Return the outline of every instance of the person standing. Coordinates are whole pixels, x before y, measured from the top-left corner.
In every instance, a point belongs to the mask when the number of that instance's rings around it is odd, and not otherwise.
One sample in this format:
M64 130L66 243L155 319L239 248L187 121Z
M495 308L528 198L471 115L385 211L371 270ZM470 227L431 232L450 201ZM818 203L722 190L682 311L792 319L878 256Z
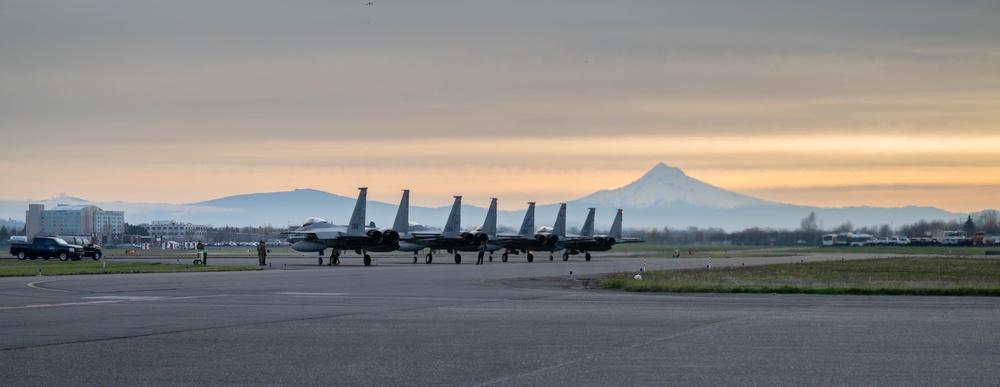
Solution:
M257 245L257 252L259 264L259 266L264 266L266 265L265 260L266 262L266 252L267 254L265 243L261 240L260 240Z
M478 259L476 264L479 265L484 264L484 256L486 248L486 241L482 241L478 247Z
M197 255L199 260L201 260L203 264L207 265L207 255L205 251L205 245L199 240L196 245L196 249Z

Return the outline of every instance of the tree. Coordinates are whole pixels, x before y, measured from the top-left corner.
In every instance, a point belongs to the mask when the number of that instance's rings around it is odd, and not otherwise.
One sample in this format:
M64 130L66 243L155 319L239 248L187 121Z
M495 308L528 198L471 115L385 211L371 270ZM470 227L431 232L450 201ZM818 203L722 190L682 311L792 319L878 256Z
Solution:
M148 230L144 227L143 227L126 223L124 225L124 234L128 235L132 235L149 236Z
M852 222L848 221L847 221L840 226L834 229L833 232L838 233L842 233L851 232L854 230L854 226Z
M818 230L819 226L817 220L817 216L814 211L811 211L809 215L806 218L802 219L800 229L802 231L813 232Z
M10 234L5 224L4 226L0 226L0 243L5 243L8 239L10 235Z
M991 235L997 235L1000 231L1000 211L994 210L985 210L979 213L979 224L983 231Z
M976 225L972 219L971 213L968 217L968 218L962 227L963 230L967 236L970 236L975 233L976 229Z

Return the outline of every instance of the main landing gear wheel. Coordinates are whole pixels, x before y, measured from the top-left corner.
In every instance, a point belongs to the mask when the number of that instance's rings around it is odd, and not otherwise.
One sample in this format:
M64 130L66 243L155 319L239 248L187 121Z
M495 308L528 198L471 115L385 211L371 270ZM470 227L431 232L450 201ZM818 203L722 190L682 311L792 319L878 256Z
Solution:
M591 262L591 255L590 253L586 253L585 256L585 260L589 262L590 260Z
M432 254L428 253L425 257L425 263L427 264L431 264L433 259L433 258Z
M552 254L551 253L549 258L551 262L552 261L554 260L554 255Z
M371 266L371 264L372 260L370 255L366 254L364 254L364 265L367 266Z
M502 262L506 263L508 260L508 255L507 253L503 253L501 257Z
M568 261L569 255L569 253L567 252L562 255L562 260L565 261L563 262Z
M456 253L454 257L454 260L456 264L460 264L461 262L461 255Z
M531 263L532 261L533 263L533 254L529 252L528 254L527 252L527 262Z
M491 255L490 254L488 258L489 262L492 262L493 260L493 256Z
M318 258L318 265L323 265L323 257L321 256L319 257Z
M413 258L413 262L414 264L417 263L418 259L416 255L414 255Z

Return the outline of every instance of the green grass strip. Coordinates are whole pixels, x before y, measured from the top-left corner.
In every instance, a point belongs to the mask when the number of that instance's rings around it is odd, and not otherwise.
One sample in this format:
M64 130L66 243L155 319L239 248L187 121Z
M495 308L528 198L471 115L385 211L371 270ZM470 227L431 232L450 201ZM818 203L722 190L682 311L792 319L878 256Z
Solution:
M598 279L599 287L640 292L715 293L781 293L865 295L935 295L958 296L1000 296L1000 259L982 258L921 257L898 257L890 258L736 267L644 272L640 281L633 278L636 273L615 273Z

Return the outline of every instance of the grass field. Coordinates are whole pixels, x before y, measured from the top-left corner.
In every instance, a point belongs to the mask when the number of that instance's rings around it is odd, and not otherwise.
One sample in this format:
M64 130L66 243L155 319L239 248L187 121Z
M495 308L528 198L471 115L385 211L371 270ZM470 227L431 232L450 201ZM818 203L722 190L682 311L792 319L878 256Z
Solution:
M177 272L202 272L225 271L259 270L258 266L208 266L184 264L166 264L146 262L137 263L133 262L126 263L98 261L65 261L51 260L47 261L41 260L33 261L1 260L0 265L0 277L21 276L50 275L97 274L150 273Z
M950 246L876 246L852 247L786 246L674 246L647 244L617 245L613 251L636 253L641 253L646 257L652 258L657 257L670 258L675 250L679 252L681 258L688 257L703 257L710 256L714 258L766 256L772 257L779 256L792 256L802 254L868 254L925 255L962 257L963 256L985 256L986 251L1000 251L1000 246L964 246L960 247Z
M616 273L600 278L597 285L604 288L651 292L746 293L791 293L881 295L937 295L1000 296L1000 258L898 257L890 258L770 265L743 267L644 272L640 281L633 278L636 273Z

